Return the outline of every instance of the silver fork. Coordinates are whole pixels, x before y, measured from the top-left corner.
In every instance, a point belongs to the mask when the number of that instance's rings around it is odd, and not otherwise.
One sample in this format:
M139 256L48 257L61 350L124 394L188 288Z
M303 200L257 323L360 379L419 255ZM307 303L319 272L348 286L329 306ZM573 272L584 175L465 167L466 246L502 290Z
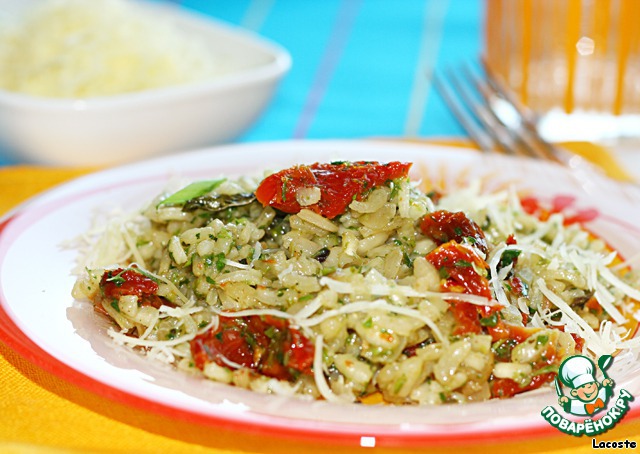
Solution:
M483 62L478 69L467 63L462 65L459 70L445 69L444 75L434 74L433 84L451 111L476 145L484 152L501 152L507 154L555 161L567 165L573 154L543 139L537 131L537 115L521 104L515 97L499 80Z

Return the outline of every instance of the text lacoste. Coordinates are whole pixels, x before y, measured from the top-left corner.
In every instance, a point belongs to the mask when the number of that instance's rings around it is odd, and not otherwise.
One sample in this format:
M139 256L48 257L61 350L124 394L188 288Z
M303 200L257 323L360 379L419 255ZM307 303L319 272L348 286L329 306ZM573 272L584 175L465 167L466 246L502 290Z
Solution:
M613 407L609 409L605 415L596 420L587 419L580 423L569 420L561 415L551 406L547 406L542 410L541 415L553 426L565 433L576 436L588 435L591 436L603 433L615 425L629 410L629 403L634 397L627 391L622 389Z
M592 441L592 448L595 449L634 449L637 447L637 443L634 441L625 440L623 441L604 441L596 442L595 437Z

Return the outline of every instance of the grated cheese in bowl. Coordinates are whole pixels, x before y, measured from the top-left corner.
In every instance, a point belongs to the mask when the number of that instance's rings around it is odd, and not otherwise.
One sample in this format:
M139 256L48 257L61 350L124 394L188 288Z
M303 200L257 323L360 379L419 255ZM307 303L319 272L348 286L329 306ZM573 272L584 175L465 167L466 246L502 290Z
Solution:
M194 36L184 33L166 18L146 14L133 3L123 0L47 0L31 10L23 17L10 24L3 24L0 33L0 89L37 96L60 98L83 98L115 95L211 79L230 71L222 56L216 55Z

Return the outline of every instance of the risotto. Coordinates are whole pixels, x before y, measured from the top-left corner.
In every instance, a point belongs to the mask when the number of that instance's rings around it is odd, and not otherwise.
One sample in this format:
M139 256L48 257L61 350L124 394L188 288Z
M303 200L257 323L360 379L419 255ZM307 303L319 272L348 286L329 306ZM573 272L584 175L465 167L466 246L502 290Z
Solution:
M336 162L324 164L300 165L258 179L248 178L197 181L173 193L160 194L140 212L108 222L92 244L87 266L74 287L74 297L92 302L95 310L114 322L109 334L114 341L207 379L262 392L295 395L338 402L417 404L461 403L508 397L551 384L564 357L578 353L595 357L639 346L631 316L640 297L637 275L603 242L582 226L586 218L565 215L559 207L533 198L520 198L513 189L485 194L477 183L449 193L429 190L408 178L410 163Z

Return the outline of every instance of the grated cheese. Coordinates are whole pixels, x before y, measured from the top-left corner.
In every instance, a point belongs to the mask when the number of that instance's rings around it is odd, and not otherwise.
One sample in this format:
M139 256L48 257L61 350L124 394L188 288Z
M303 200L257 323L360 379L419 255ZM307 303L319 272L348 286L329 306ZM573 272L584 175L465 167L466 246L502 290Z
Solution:
M122 235L124 240L132 254L134 261L139 263L143 270L147 268L145 261L136 245L134 240L131 235L129 231L129 223L124 223L122 227Z
M413 318L419 320L430 328L439 341L444 344L448 344L448 339L441 332L437 325L430 319L417 310L405 307L396 306L391 304L384 300L381 299L372 301L360 301L348 304L337 309L328 310L314 317L310 317L305 319L296 319L298 326L314 326L328 319L340 315L361 312L368 312L374 309L382 309L394 313L408 316Z
M196 337L196 333L192 333L172 339L164 340L143 339L127 335L126 332L118 332L111 327L107 332L117 343L143 347L154 347L163 346L161 347L174 346L191 340Z
M162 305L159 309L159 313L166 317L170 317L181 318L189 316L195 313L201 312L204 308L195 306L189 307L176 307L174 308L166 305Z
M567 332L573 332L577 334L585 340L585 346L596 355L600 356L604 354L612 354L616 348L615 344L608 339L600 336L593 330L585 320L581 317L561 298L549 289L543 279L537 279L536 284L547 299L553 303L562 313L563 321L567 327Z
M210 309L219 316L226 317L240 317L251 316L260 315L258 316L267 315L288 319L292 319L295 317L293 315L286 312L275 309L250 309L234 311L220 311L213 307Z
M143 12L132 2L121 0L49 0L30 11L26 16L3 28L0 34L0 87L7 90L38 96L72 98L104 96L133 92L209 79L229 71L228 67L195 37L185 34L167 19Z
M252 268L252 266L250 265L243 264L233 260L225 259L225 263L226 265L240 269L246 270Z
M496 246L488 260L491 278L489 282L498 303L506 308L510 306L504 287L505 281L509 274L510 267L498 268L503 252L515 249L523 254L534 254L548 261L546 269L552 271L564 271L568 265L569 270L582 278L601 306L617 324L623 324L627 321L620 309L620 297L611 292L612 287L629 298L640 301L640 291L625 283L611 271L617 267L609 268L617 254L613 252L605 254L578 246L579 242L586 239L586 232L576 231L577 226L564 226L564 215L555 212L545 221L536 221L531 234L519 236L517 244ZM481 194L479 185L473 183L465 189L444 198L440 206L452 211L465 211L471 218L483 212L499 232L506 234L514 230L519 216L524 215L524 211L514 192L498 192L489 196ZM535 313L528 326L543 328L545 325L560 325L568 323L576 333L585 339L586 348L599 354L610 353L624 345L628 348L637 341L613 341L611 336L596 333L565 301L549 289L541 278L534 282L547 299L557 307L562 317L561 324L550 319L554 312ZM518 308L524 313L528 312L525 301L518 301ZM506 209L499 206L501 201L507 201ZM553 235L550 244L542 240Z
M324 375L323 354L324 343L322 335L318 335L315 339L315 346L313 368L314 379L319 392L328 402L341 403L347 402L345 397L336 395L331 389Z
M468 302L469 303L482 306L492 306L501 305L496 301L487 299L481 296L471 294L448 292L440 292L418 291L409 286L397 284L392 280L388 280L380 275L385 282L373 283L366 279L363 285L355 285L349 282L345 282L327 277L321 277L320 284L340 294L369 294L377 296L390 296L397 295L406 297L427 298L440 298L448 300ZM375 269L370 271L368 276L377 272Z
M640 291L630 286L616 277L607 267L601 266L599 270L601 277L614 286L630 297L636 300L640 301Z

